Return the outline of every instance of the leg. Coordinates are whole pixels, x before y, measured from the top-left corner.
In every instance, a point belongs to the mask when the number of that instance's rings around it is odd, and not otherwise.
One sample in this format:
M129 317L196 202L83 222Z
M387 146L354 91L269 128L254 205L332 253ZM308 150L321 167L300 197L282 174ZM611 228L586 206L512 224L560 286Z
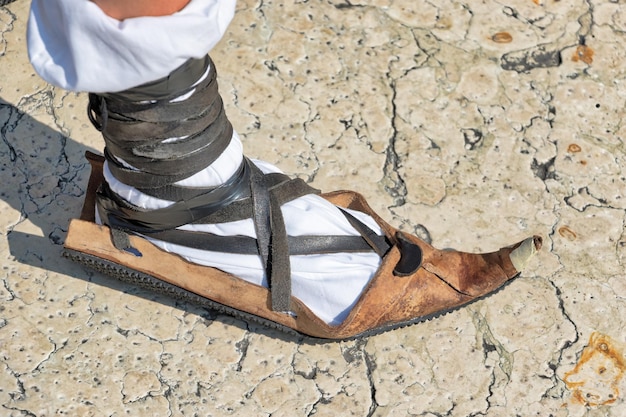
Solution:
M121 21L126 19L145 16L163 16L170 15L183 9L191 0L135 0L131 1L121 0L92 0L105 13L111 17Z
M136 277L167 282L180 294L191 294L316 337L340 339L393 328L440 314L490 293L518 274L527 258L541 245L537 237L494 253L482 255L438 251L417 238L397 231L373 213L360 195L348 192L319 195L301 182L290 180L264 163L252 163L243 157L237 138L225 116L215 81L214 67L205 59L188 59L159 80L149 76L138 88L99 88L114 92L90 95L91 118L105 137L107 161L102 167L95 161L90 193L102 182L97 198L97 219L93 218L95 200L88 196L84 218L73 222L65 245L75 259L93 263L121 277ZM104 169L104 181L99 180L100 169ZM93 219L103 223L104 227L95 225Z

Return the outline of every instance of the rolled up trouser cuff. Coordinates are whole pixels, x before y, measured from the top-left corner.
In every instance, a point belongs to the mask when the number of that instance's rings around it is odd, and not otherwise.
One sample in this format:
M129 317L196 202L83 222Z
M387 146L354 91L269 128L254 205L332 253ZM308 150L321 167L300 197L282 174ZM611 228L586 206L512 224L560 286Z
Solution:
M32 0L28 24L27 38L29 57L35 70L45 81L67 90L99 93L123 91L162 78L192 58L202 58L214 47L224 34L235 13L235 0L192 0L183 10L168 16L131 18L121 21L108 17L94 2L83 0Z

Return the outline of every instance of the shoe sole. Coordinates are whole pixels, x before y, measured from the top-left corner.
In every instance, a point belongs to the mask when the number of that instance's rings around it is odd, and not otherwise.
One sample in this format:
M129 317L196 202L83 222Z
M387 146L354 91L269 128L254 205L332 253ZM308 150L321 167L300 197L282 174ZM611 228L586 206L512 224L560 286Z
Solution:
M273 330L277 330L287 335L298 337L308 343L317 344L357 340L361 340L393 330L403 328L424 322L446 315L497 293L509 284L513 279L508 280L505 284L494 291L472 300L456 307L428 315L401 322L383 326L349 337L337 339L327 339L314 337L299 332L291 328L256 315L235 309L156 278L152 276L105 259L78 251L65 248L63 256L77 263L116 279L165 296L224 314L249 322L256 323Z

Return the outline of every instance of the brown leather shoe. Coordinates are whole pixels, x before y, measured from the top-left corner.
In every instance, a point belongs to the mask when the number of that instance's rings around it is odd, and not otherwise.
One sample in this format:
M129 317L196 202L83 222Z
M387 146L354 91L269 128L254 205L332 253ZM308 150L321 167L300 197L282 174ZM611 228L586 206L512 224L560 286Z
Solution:
M383 258L381 265L344 322L336 326L328 325L317 317L298 299L291 297L289 314L272 310L272 297L269 289L253 284L217 269L189 263L177 255L162 251L141 237L129 236L130 243L142 256L138 257L126 251L116 249L111 242L109 227L94 224L95 191L102 182L102 158L91 155L92 172L81 217L71 222L65 244L66 255L72 259L118 278L242 318L255 321L272 327L321 339L348 339L366 336L430 319L490 294L518 275L527 261L541 246L541 237L535 236L493 253L477 254L438 250L418 238L399 231L388 224L372 211L361 195L346 190L321 195L338 206L365 212L378 222L392 245Z

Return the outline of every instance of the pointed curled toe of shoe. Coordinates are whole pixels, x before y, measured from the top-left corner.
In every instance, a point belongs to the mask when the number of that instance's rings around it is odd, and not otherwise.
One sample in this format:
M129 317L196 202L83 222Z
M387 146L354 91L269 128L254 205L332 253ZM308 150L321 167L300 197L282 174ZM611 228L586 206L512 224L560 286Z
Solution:
M474 254L452 251L434 251L427 261L423 262L423 268L449 284L460 293L473 297L480 297L493 291L521 272L530 258L541 248L542 240L540 236L534 236L511 246L503 248L496 252L483 254Z
M340 338L355 335L366 335L427 320L453 310L470 302L490 294L518 275L523 264L534 255L541 246L541 238L536 236L489 254L475 254L437 250L415 238L415 242L424 250L424 260L420 268L409 276L399 276L393 273L393 268L400 260L400 255L395 248L386 256L378 274L374 277L347 319L341 325L334 329L326 337Z
M308 333L323 331L315 336L326 338L341 339L372 334L426 320L438 316L491 293L518 275L542 245L542 237L534 236L492 253L476 254L436 249L418 238L398 231L378 217L359 194L348 192L337 192L324 196L337 205L362 211L374 217L389 236L394 236L395 244L384 258L378 272L371 281L345 321L339 326L318 325L316 329L301 329ZM404 258L411 252L410 245L415 253L412 258L419 256L419 262L413 262L415 270L409 271L404 267L412 262Z

